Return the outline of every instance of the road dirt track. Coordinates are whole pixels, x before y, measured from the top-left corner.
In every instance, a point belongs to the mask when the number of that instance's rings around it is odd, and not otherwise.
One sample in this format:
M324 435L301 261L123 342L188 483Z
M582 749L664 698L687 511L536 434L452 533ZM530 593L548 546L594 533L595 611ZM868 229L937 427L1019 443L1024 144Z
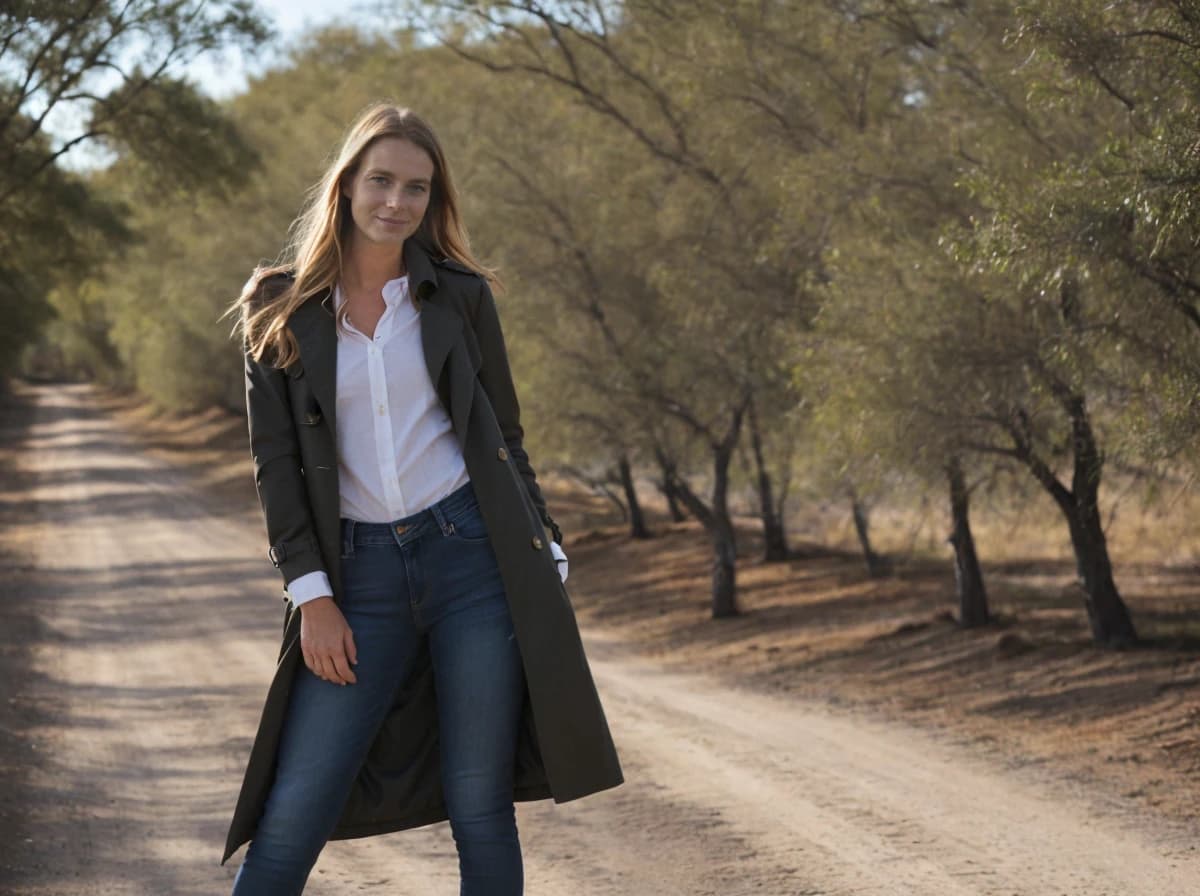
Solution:
M17 558L7 596L39 619L29 674L16 691L6 683L7 719L20 721L19 737L3 741L27 763L17 789L3 798L0 894L227 894L242 853L219 867L226 827L273 663L282 615L277 574L265 560L265 536L255 508L218 508L182 475L140 450L137 441L97 408L89 386L36 386L36 410L3 488L6 520L20 520L3 533L6 556ZM669 675L625 650L609 632L587 630L584 639L626 773L624 786L576 802L517 804L530 896L765 896L911 894L915 896L1155 896L1200 894L1200 858L1193 841L1043 770L1005 768L946 740L825 707L729 688L706 678ZM330 843L317 864L306 894L457 894L457 858L445 823L376 838Z

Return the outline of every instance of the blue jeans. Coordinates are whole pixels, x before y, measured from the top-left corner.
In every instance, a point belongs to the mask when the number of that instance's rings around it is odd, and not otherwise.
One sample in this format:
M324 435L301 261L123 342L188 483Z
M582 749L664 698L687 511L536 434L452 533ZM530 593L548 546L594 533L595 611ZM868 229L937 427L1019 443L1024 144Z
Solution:
M313 865L335 826L361 764L398 691L411 671L423 638L428 638L437 700L443 791L460 865L461 896L520 896L523 890L523 867L512 796L515 753L524 688L523 671L501 576L470 482L428 509L391 523L364 523L343 519L341 610L353 632L357 650L356 683L343 686L322 680L301 663L290 697L277 758L277 773L256 832L234 882L233 896L282 896L301 893Z

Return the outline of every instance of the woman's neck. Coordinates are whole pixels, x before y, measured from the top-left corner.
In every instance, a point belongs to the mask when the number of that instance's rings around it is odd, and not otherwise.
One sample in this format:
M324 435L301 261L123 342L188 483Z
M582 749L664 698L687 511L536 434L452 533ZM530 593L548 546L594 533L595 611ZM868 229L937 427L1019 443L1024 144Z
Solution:
M344 285L351 289L369 289L373 291L382 288L384 284L403 275L404 271L403 251L389 246L374 246L366 247L352 244L348 249L342 268L342 280Z

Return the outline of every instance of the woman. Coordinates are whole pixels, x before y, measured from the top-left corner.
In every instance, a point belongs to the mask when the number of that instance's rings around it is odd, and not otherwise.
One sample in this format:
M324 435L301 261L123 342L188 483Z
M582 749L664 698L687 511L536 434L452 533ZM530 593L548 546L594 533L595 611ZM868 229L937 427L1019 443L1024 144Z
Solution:
M463 896L509 896L523 891L523 868L513 801L553 797L558 803L618 785L624 780L555 559L565 568L560 532L549 514L523 445L518 406L488 272L471 256L447 162L428 124L408 110L377 104L360 116L295 224L283 264L256 271L238 301L244 347L251 451L274 564L287 584L283 643L222 859L252 840L234 883L234 896L300 893L326 840L373 835L448 819L457 848Z

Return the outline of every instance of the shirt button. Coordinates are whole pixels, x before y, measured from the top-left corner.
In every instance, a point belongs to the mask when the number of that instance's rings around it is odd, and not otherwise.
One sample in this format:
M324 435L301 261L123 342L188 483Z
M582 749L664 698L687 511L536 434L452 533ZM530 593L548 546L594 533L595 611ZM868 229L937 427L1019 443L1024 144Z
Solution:
M497 454L498 458L502 461L507 460L508 454L504 447L500 447Z
M534 549L541 550L543 546L543 540L538 536L534 536L531 543Z

